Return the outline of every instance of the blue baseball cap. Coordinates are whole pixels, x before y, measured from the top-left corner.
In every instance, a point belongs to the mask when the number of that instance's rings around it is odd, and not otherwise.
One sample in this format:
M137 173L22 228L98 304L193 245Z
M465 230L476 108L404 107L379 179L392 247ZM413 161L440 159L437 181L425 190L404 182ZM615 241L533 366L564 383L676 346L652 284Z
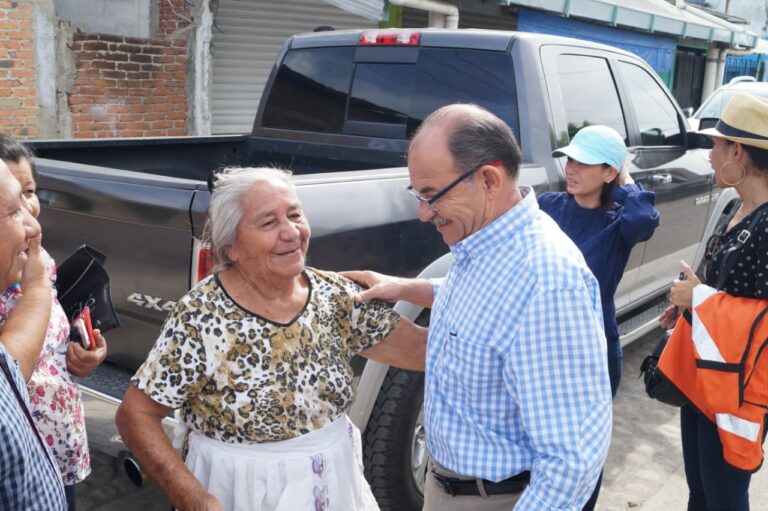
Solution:
M553 151L552 156L556 157L567 156L581 163L589 165L600 164L608 164L620 172L624 163L627 151L624 141L620 135L613 129L606 126L596 125L584 127L576 133L568 146Z

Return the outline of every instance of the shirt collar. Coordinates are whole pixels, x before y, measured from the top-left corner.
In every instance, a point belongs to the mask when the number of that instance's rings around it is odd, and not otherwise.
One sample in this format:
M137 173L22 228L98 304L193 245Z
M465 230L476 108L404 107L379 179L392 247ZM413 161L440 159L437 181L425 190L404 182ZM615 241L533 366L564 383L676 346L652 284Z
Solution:
M455 244L449 247L456 260L460 261L466 258L477 258L490 248L497 244L501 235L507 237L531 223L537 214L539 209L535 194L530 186L520 186L519 189L523 197L521 201L487 225Z

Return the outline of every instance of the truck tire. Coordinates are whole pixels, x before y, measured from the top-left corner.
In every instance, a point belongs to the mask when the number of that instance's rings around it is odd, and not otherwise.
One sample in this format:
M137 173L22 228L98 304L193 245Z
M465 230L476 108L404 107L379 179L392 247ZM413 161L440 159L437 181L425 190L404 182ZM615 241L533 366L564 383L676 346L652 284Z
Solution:
M422 509L423 499L423 486L427 452L422 421L424 374L390 367L380 390L363 437L363 452L366 477L382 511L418 511Z

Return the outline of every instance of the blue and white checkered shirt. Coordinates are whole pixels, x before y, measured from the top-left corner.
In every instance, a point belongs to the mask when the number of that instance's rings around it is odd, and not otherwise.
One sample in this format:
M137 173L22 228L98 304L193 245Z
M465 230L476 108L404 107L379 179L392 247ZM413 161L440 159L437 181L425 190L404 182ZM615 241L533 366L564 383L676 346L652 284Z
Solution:
M49 452L44 452L5 375L0 371L0 510L12 510L16 511L29 510L61 511L67 508L60 474ZM0 356L5 358L17 388L24 400L28 399L25 384L17 363L0 342Z
M531 481L514 510L579 510L592 493L607 453L611 435L611 396L598 283L589 270L579 250L550 217L539 210L534 194L528 187L521 187L525 199L492 223L451 247L455 260L444 281L435 281L435 295L429 333L424 411L428 445L433 458L448 469L467 476L499 481L530 469Z

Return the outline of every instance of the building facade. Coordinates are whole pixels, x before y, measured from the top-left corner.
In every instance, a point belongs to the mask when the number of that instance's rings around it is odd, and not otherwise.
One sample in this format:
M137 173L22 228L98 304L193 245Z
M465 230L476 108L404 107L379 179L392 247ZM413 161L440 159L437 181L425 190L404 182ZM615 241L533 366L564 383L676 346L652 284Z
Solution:
M667 84L683 107L694 106L723 80L726 51L754 47L755 35L686 3L661 0L542 0L490 2L475 0L283 0L0 0L0 84L0 130L24 139L43 138L132 137L225 134L250 131L263 88L283 44L292 34L316 30L357 28L450 26L531 31L580 37L623 48L644 57Z

